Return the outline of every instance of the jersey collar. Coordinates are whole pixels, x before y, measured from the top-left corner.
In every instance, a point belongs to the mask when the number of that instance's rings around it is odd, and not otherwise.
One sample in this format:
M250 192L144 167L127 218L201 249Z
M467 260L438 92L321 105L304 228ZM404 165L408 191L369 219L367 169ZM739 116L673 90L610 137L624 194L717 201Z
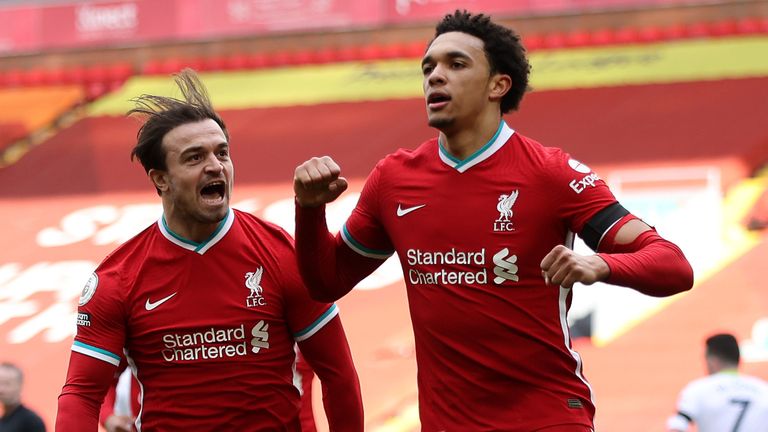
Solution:
M182 237L170 230L166 222L164 215L157 222L160 231L167 240L183 248L197 253L202 255L209 249L217 243L224 237L231 227L235 219L235 214L232 209L229 209L227 215L219 224L216 229L209 238L202 242L198 243Z
M440 139L438 139L438 146L440 159L447 165L455 169L461 173L489 158L502 147L515 132L502 120L494 136L484 145L470 156L463 160L461 160L450 154L444 147Z

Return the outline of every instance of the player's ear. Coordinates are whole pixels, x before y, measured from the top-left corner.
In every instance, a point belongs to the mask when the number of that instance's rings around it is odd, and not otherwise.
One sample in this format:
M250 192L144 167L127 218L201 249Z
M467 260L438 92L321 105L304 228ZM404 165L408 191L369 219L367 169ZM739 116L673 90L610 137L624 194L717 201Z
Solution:
M511 88L512 82L510 75L497 73L490 78L489 85L489 100L493 102L500 102L502 98L506 95Z
M158 169L149 169L148 175L153 184L159 193L163 192L168 190L169 186L169 182L168 178L167 171L162 170Z

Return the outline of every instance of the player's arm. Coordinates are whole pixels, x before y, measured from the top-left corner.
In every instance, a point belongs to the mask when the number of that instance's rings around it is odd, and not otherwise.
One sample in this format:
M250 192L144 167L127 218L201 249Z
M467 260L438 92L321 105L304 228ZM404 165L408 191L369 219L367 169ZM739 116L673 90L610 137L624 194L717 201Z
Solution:
M335 236L328 231L325 218L325 205L336 199L348 186L346 180L340 176L340 167L330 158L326 156L321 158L313 158L297 167L294 176L294 189L296 197L296 248L299 270L313 299L326 302L332 302L344 296L359 282L382 264L384 260L362 256L351 249L343 242L340 235Z
M99 421L102 427L108 432L131 432L133 428L133 419L129 416L120 414L116 414L115 410L117 397L119 391L119 384L122 374L127 373L127 363L124 359L115 371L113 380L104 398L100 412Z
M116 365L73 351L71 355L65 384L58 400L58 409L55 428L57 432L67 432L98 431L100 408L107 392L114 380Z
M629 287L651 296L668 296L690 289L693 283L693 270L681 250L673 243L663 238L649 225L632 215L619 204L615 203L598 212L587 221L580 234L589 247L599 252L597 255L582 256L563 246L557 246L543 259L541 264L543 275L549 283L570 287L576 282L587 284L602 281L617 285Z
M328 421L330 430L356 432L363 431L364 424L363 407L358 376L353 363L351 354L339 316L337 315L314 334L308 338L298 342L299 347L305 359L313 369L321 382L324 408Z

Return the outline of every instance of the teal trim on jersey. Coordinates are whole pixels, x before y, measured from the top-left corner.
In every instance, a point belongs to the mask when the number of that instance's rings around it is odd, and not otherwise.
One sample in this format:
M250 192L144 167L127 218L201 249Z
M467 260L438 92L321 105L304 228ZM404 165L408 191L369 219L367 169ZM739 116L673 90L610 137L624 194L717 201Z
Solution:
M333 303L324 313L308 326L304 329L294 334L294 338L298 339L312 331L330 315L336 313L338 307Z
M220 222L215 230L207 239L200 243L195 242L191 240L183 238L171 230L167 224L164 214L162 217L162 224L169 234L179 241L192 246L195 247L195 252L199 252L203 248L221 231L226 224L228 217L232 211L230 207L227 214Z
M347 229L346 224L344 224L342 228L344 235L351 245L355 248L359 250L368 254L377 256L382 257L387 257L392 255L395 251L377 250L368 248L363 245L353 238Z
M221 221L213 233L195 249L195 252L198 252L204 247L213 239L214 239L227 223L229 216L233 209L229 208L227 214Z
M458 169L469 163L476 158L485 151L492 145L493 145L503 129L504 121L502 120L499 125L496 132L490 140L484 145L464 160L458 159L445 149L441 141L442 140L438 140L439 150L444 156L448 158L457 164L454 168Z
M78 341L73 341L73 345L83 348L87 350L99 353L114 359L120 362L121 357L110 352Z
M167 223L165 218L163 214L161 219L163 226L168 233L177 240L183 243L196 247L198 247L200 244L196 242L186 239L180 236L171 230Z

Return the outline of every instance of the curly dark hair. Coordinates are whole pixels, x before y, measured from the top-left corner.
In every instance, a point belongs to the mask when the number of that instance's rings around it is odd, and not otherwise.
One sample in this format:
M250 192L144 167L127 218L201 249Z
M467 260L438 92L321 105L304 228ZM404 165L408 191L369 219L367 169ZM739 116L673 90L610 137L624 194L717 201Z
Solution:
M186 124L211 119L215 121L221 128L228 141L229 136L224 122L214 110L206 89L193 69L186 68L174 76L175 83L181 90L184 100L169 97L144 94L131 100L136 106L126 114L142 116L146 119L137 134L137 143L131 153L131 159L138 158L147 173L151 169L167 170L165 151L162 146L162 141L166 134L176 127Z
M506 74L511 77L512 85L508 93L502 98L500 108L502 114L518 109L520 103L526 91L530 89L528 84L529 80L530 65L526 56L526 51L518 34L511 29L502 26L491 21L489 16L482 14L473 14L465 10L457 10L452 14L448 14L437 24L433 40L442 34L450 32L462 32L476 37L484 41L484 50L489 63L492 74L497 73Z

